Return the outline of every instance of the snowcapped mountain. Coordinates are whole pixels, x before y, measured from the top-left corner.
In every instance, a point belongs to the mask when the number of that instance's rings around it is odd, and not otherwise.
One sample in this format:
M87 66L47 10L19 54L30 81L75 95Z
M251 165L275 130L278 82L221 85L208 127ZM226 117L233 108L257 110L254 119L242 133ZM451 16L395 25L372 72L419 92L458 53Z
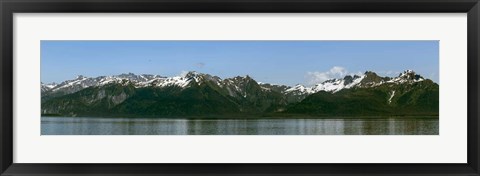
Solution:
M130 83L138 84L139 86L143 84L152 80L165 78L158 75L150 75L148 74L136 75L132 73L124 74L110 76L101 76L93 78L87 77L80 75L74 79L65 81L59 84L53 83L47 84L41 83L41 88L42 94L48 95L55 94L63 95L73 93L92 86L100 86L115 83L125 84Z
M41 92L43 93L48 91L52 89L58 85L55 83L51 83L47 84L41 83Z
M299 85L292 87L258 82L249 76L239 76L223 79L219 77L192 71L178 76L170 77L164 77L157 75L136 75L131 73L111 76L103 76L92 78L82 76L57 84L53 83L47 84L41 83L42 97L42 113L70 116L136 115L163 116L236 114L241 113L250 114L277 113L334 115L351 114L375 115L382 114L438 114L438 84L422 77L411 70L407 70L395 77L382 77L373 72L368 71L361 75L350 75L340 79L331 79L310 87Z
M164 87L175 86L183 89L192 85L193 83L198 85L207 84L217 87L226 91L231 97L246 97L248 85L252 83L261 87L263 91L270 91L279 92L293 98L290 100L297 101L302 99L307 95L322 91L335 93L341 90L359 87L364 88L379 86L385 84L401 84L405 83L410 84L415 82L424 81L425 79L411 70L406 70L395 78L385 77L380 77L375 72L367 71L362 75L349 75L339 79L331 79L310 87L305 86L300 84L292 87L283 85L277 85L265 83L259 83L249 76L238 76L231 78L221 79L220 77L191 71L183 75L171 77L165 77L158 75L145 74L137 75L132 73L109 76L87 77L80 75L74 79L65 81L59 84L53 83L45 84L41 82L41 88L42 96L55 95L63 95L73 93L89 87L97 87L115 83L125 85L132 84L135 88L150 87Z
M291 92L295 94L310 94L315 93L321 91L332 92L334 93L339 91L343 89L346 89L351 88L360 84L365 77L365 75L360 76L356 75L352 76L348 75L349 76L346 76L342 79L331 79L315 85L311 87L306 87L302 85L296 85L296 86L286 90L286 92Z
M386 82L391 83L399 84L404 83L411 83L423 81L425 80L423 77L417 74L412 70L405 70L404 72L399 75L399 76L392 79Z
M164 87L175 86L183 89L190 86L193 83L199 84L212 83L220 87L224 87L228 89L232 96L239 92L243 91L242 95L245 96L245 90L241 89L243 82L255 81L248 76L242 77L239 76L222 80L220 77L207 74L200 73L193 71L179 76L169 77L165 77L158 75L154 75L146 74L136 75L132 73L109 76L87 77L80 75L74 79L65 81L59 84L52 83L48 84L41 83L41 88L42 96L55 95L64 95L74 93L89 87L97 87L115 83L125 85L132 84L135 88L148 87L157 87L161 88Z
M331 79L315 85L311 87L307 87L302 85L297 85L284 91L288 94L300 95L307 94L312 94L317 92L324 91L334 93L344 89L357 88L355 87L363 88L374 87L379 86L385 84L401 84L405 83L409 84L417 82L424 81L425 79L411 70L405 70L404 72L399 74L399 76L393 78L389 77L380 77L375 73L370 71L366 71L363 75L350 75L346 76L342 79Z

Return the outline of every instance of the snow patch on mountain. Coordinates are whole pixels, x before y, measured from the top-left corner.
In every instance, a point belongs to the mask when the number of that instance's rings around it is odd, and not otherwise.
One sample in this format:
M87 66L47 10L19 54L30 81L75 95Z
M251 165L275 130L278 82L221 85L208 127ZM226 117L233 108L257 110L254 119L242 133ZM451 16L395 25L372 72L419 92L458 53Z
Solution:
M306 87L302 85L297 85L291 88L286 90L287 93L302 94L310 94L315 93L321 91L331 92L334 93L339 91L343 89L348 89L353 87L359 84L365 77L365 75L360 76L356 75L352 76L346 76L345 78L341 79L331 79L315 85L311 87Z
M286 90L285 92L289 93L292 92L295 94L302 93L306 93L311 94L309 93L314 93L314 92L311 87L306 87L303 85L297 84L297 85L293 87Z
M176 77L171 77L162 79L158 79L152 84L156 87L162 87L173 86L177 86L183 88L187 87L187 85L193 80L188 78L179 76L174 76ZM140 86L135 86L138 87Z
M41 84L41 91L42 93L45 92L52 90L52 89L58 85L59 84L54 83L44 84L42 81Z
M389 98L388 101L389 105L391 102L391 101L395 94L395 90L393 90L392 93L391 93Z
M324 91L334 93L344 89L348 89L358 87L374 87L389 83L398 84L409 83L413 83L418 82L426 80L419 75L415 74L414 70L405 70L404 72L399 74L399 76L394 78L386 77L379 77L373 72L366 71L364 75L348 75L341 79L331 79L315 85L311 87L306 87L302 85L297 85L286 90L285 93L291 93L295 95L308 94L312 94L317 92Z
M416 73L412 70L405 70L404 72L399 74L399 76L392 79L386 82L390 83L394 83L398 84L405 83L411 83L418 82L426 80L425 79L419 75L415 74Z
M225 90L232 96L247 96L246 91L247 85L254 83L258 84L262 89L262 91L270 91L274 90L284 94L297 95L307 95L322 91L334 93L344 89L348 89L358 87L374 87L389 83L399 84L420 82L426 80L411 70L406 70L397 77L393 78L385 77L380 77L373 72L366 72L362 75L348 75L340 79L331 79L310 87L298 84L292 87L281 85L262 83L258 83L249 76L239 76L231 78L221 79L220 77L207 74L199 73L194 71L184 72L178 76L170 77L165 77L158 75L150 75L148 74L136 75L132 73L110 76L103 76L92 78L86 77L81 75L72 80L68 80L58 84L53 83L49 84L40 83L42 92L53 92L60 91L66 93L72 93L93 86L102 86L114 83L124 85L132 85L137 88L148 87L163 87L174 86L182 88L187 88L193 83L200 85L208 83L212 83Z

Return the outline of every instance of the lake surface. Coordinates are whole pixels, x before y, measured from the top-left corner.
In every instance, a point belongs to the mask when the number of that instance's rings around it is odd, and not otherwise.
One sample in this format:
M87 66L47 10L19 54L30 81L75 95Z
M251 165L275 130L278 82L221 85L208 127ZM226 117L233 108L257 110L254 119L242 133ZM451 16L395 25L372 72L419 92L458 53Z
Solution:
M395 118L369 119L147 119L125 118L99 118L77 117L41 117L41 134L44 135L439 135L439 121L435 118L403 118L399 117Z

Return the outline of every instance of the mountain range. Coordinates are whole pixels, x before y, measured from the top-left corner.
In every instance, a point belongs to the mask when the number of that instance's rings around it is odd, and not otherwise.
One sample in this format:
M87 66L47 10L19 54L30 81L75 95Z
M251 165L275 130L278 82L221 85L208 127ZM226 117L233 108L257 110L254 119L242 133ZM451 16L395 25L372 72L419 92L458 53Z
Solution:
M58 84L52 83L47 84L41 83L42 107L42 115L81 116L163 117L215 117L232 116L245 117L272 116L276 117L295 116L396 116L419 115L438 116L439 106L439 85L431 80L422 77L411 70L406 70L396 77L382 77L371 71L367 71L361 75L349 75L339 79L331 79L310 87L302 85L290 86L264 83L260 83L249 76L239 76L223 79L217 76L192 71L180 76L168 77L147 74L137 75L132 73L110 76L102 76L93 78L82 76Z

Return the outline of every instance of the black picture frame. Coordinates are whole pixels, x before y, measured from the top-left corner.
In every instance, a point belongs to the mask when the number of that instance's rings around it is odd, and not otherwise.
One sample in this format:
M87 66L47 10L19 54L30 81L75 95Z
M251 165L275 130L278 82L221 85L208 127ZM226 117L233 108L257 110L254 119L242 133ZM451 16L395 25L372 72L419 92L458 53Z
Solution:
M178 175L298 175L442 175L479 175L479 113L478 109L479 67L479 14L480 6L477 0L0 0L1 18L1 34L0 91L0 134L0 175ZM206 12L269 13L285 12L290 13L323 13L327 12L342 13L362 12L377 13L405 13L409 12L430 13L444 12L449 13L468 13L468 33L468 162L463 164L388 164L384 163L368 164L278 164L226 164L111 164L23 164L13 163L13 99L12 95L14 91L13 82L13 13L58 13L60 12L71 13L111 13L116 12L127 13L198 12L202 13Z

